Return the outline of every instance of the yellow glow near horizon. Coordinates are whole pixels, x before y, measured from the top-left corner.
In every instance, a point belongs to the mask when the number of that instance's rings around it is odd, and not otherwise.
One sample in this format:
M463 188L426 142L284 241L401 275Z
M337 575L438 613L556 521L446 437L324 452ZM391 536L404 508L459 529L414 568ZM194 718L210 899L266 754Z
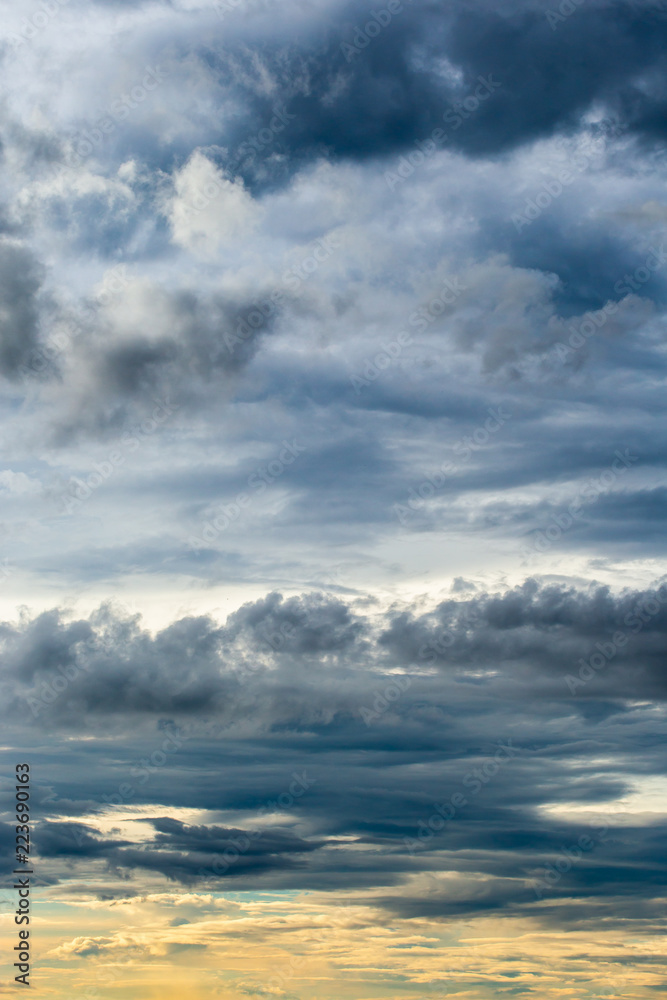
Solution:
M622 930L596 928L594 950L589 929L548 928L529 916L482 914L464 919L403 918L381 905L369 905L365 893L228 893L224 895L164 891L116 900L92 900L69 885L70 903L47 902L54 890L46 890L40 918L33 931L36 948L33 985L46 997L97 1000L121 996L130 1000L218 997L228 1000L272 996L308 1000L412 1000L453 997L463 1000L493 1000L503 987L529 989L542 1000L584 999L599 996L648 1000L664 977L667 960L665 941L652 937L628 941ZM454 872L449 880L416 878L402 891L423 898L449 885L452 896L465 879ZM395 888L375 890L376 904L395 895ZM10 917L5 913L1 919L6 936Z

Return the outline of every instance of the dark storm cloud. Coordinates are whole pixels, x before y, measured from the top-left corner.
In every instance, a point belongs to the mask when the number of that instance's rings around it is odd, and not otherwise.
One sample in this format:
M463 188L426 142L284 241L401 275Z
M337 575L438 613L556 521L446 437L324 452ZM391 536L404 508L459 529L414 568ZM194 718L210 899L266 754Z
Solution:
M614 900L613 926L621 928L633 920L650 919L656 915L656 903L667 875L659 844L665 826L613 826L613 821L605 818L577 825L533 822L525 815L522 827L512 826L511 816L499 814L486 820L494 825L494 833L489 837L482 824L462 822L448 837L446 851L452 853L441 858L445 869L447 856L458 872L478 872L493 876L485 886L474 885L456 892L434 879L426 897L403 896L384 899L381 905L405 916L455 916L493 909L526 910L553 926L582 926L599 915L601 904ZM634 861L638 855L646 861L639 871ZM517 868L518 853L522 859Z
M119 852L110 859L112 863L122 867L145 870L163 875L169 879L194 888L202 882L201 872L208 860L210 864L211 855L186 855L173 851L161 851L143 850ZM274 871L295 869L302 866L294 857L281 855L275 856L269 854L260 856L242 856L230 869L228 878L241 879L259 875L264 879Z
M305 163L320 157L366 161L411 151L438 127L446 132L445 145L471 156L494 156L543 137L576 129L585 113L595 106L627 125L628 132L651 144L664 138L666 21L664 14L623 2L582 5L553 29L542 6L520 3L505 11L490 10L486 4L445 4L417 0L376 16L364 1L328 6L314 19L312 11L290 5L272 10L272 31L259 19L229 16L222 22L208 9L187 23L167 17L154 38L143 37L137 57L161 55L178 76L191 53L208 69L211 91L234 110L216 125L197 112L191 116L199 144L233 176L242 176L255 189L284 182ZM131 120L112 135L110 147L120 162L140 149L143 159L166 170L190 154L185 136L171 129L169 143ZM468 98L474 103L481 78L489 82L490 95L469 111L460 105ZM201 24L207 23L207 42L201 43Z
M560 314L566 317L600 309L609 301L620 302L629 292L623 278L645 263L647 254L638 254L636 249L628 244L627 236L600 225L592 225L588 219L571 219L539 218L529 227L517 234L513 226L507 229L512 262L518 267L532 268L558 275L560 283L554 294L554 302ZM655 273L639 290L640 295L664 306L666 273L664 269ZM484 238L488 243L490 233Z
M89 438L121 442L152 418L158 405L160 409L160 424L182 409L189 413L200 412L230 399L240 374L247 368L266 337L274 331L281 314L275 309L256 323L256 298L154 287L152 306L161 310L159 325L144 299L130 321L114 314L112 302L106 310L98 301L88 305L88 311L74 318L67 351L48 366L47 376L62 383L64 360L70 364L66 393L61 396L42 432L56 448ZM36 366L33 362L28 374L35 378ZM248 324L248 315L253 316L253 327Z
M364 743L369 734L358 713L376 685L390 685L392 669L400 668L413 674L412 688L403 694L389 714L421 728L420 703L428 697L439 703L452 695L449 684L466 682L467 671L483 671L477 682L488 697L508 697L514 683L526 684L533 697L560 700L564 714L571 712L570 695L577 694L579 707L589 699L664 698L666 690L661 651L667 631L667 608L663 589L614 595L608 587L593 587L587 592L561 585L541 585L533 579L504 595L479 594L468 600L445 601L426 614L405 609L365 616L339 599L314 595L285 600L277 593L239 609L221 627L207 617L181 619L151 637L136 618L124 617L105 607L88 621L69 622L56 612L45 613L18 626L3 625L4 680L7 706L32 705L38 725L68 725L99 716L120 721L128 715L205 713L229 725L252 718L249 688L260 709L255 718L258 731L275 726L299 733L312 727L335 734L341 725L348 741L355 730ZM613 646L613 651L587 681L568 691L567 677L580 675L579 664ZM314 667L321 690L307 678ZM437 671L436 676L418 676L426 668Z
M554 585L541 587L533 580L502 596L480 596L465 602L443 602L431 616L415 616L402 612L380 636L379 643L406 661L415 661L420 655L429 662L456 669L466 664L480 666L505 665L509 672L506 678L524 676L526 667L534 677L576 673L575 663L597 650L596 643L617 633L623 636L622 648L617 649L606 667L608 672L596 677L588 696L628 696L643 689L653 697L665 689L663 672L655 658L659 653L667 620L664 592L629 593L615 598L607 587L593 588L590 593L581 593L572 588ZM647 601L652 613L642 611Z
M125 696L121 696L121 702L125 703L127 695L139 705L157 705L163 697L138 679L136 663L126 662L123 654L111 653L111 662L107 660L112 646L120 653L121 648L131 646L138 641L135 657L143 643L137 624L130 619L118 620L110 613L103 611L97 622L96 635L90 634L84 622L63 627L57 615L47 613L40 616L25 629L5 631L4 637L9 653L5 666L7 673L22 672L37 678L42 671L54 671L54 677L60 676L62 683L70 676L80 679L87 678L87 683L92 685L90 696L100 704L106 704L110 711L122 704L116 701L121 689L125 688ZM177 657L182 652L178 636L187 643L188 622L182 622L168 630ZM201 707L213 692L201 675L195 682L199 695L191 695ZM146 682L150 676L156 677L158 646L151 652L152 642L145 651L153 662L145 664ZM201 632L207 629L196 629L202 642ZM198 659L197 653L193 650L194 660Z
M2 239L0 243L0 301L2 305L0 316L0 370L7 378L14 379L18 376L21 366L26 364L32 351L38 343L39 295L43 279L43 269L28 248Z
M525 747L477 792L473 777L490 758L470 753L461 734L449 750L447 767L435 767L418 743L402 754L378 749L360 759L351 746L318 754L307 770L311 787L296 807L308 836L269 826L256 833L253 821L241 820L236 826L192 825L157 815L149 820L156 834L137 846L101 835L89 824L81 826L69 821L38 824L38 846L43 870L56 877L81 843L86 859L103 861L113 869L158 873L187 885L220 890L231 877L238 888L339 889L398 885L405 876L429 872L434 878L417 898L408 890L378 898L377 905L408 917L474 915L490 908L529 913L554 924L566 920L560 912L552 913L552 902L576 899L590 913L604 901L619 899L618 921L644 919L664 884L666 870L660 849L663 828L655 822L645 826L621 826L605 814L579 823L540 815L535 807L547 802L577 800L590 807L623 794L627 787L591 766L582 778L588 751L604 749L594 742L588 748L564 740L562 765L551 745L536 754ZM258 745L226 744L235 763L227 767L224 794L204 790L202 779L211 745L201 744L190 763L198 762L195 800L185 783L166 773L161 791L175 805L224 801L226 808L248 808L248 786L264 777L265 788L272 755ZM622 754L623 725L606 729L605 753ZM467 797L452 820L440 821L454 791ZM578 753L579 773L574 790L570 765L573 753ZM444 869L458 874L442 888L437 879ZM642 872L637 871L636 857L642 857Z
M1 498L28 523L27 543L5 532L29 585L39 579L35 607L51 606L44 587L111 585L137 608L149 590L159 629L149 632L140 617L106 605L94 614L27 611L0 626L2 710L8 741L32 745L37 850L43 879L111 899L121 878L131 894L173 882L205 891L364 890L363 899L392 915L457 919L504 913L585 932L593 921L650 934L662 916L664 817L653 793L665 770L667 589L636 584L663 549L664 272L656 268L629 291L618 284L642 266L665 218L659 159L664 130L667 18L654 7L589 0L550 25L544 3L402 3L388 20L361 2L297 6L284 0L266 18L252 6L221 21L212 10L180 11L174 3L128 27L116 3L121 34L98 48L84 32L76 60L54 24L10 65L17 92L3 134L5 164L22 168L1 225L18 238L0 243L0 370L12 380L56 321L76 320L67 346L25 394L36 458L30 467L9 425ZM121 437L158 399L175 404L174 417L118 476L109 474L67 519L37 506L68 489L61 448L85 479L106 455L88 453L87 439ZM232 503L283 438L303 444L304 455L265 499L195 552L187 539ZM486 572L519 579L520 548L540 531L549 543L538 569L546 575L558 550L600 568L622 554L618 588L548 577L495 591ZM550 168L551 149L591 144L606 135L604 154L533 222L517 229L511 218ZM121 90L135 86L149 57L165 77L70 173L57 165ZM320 576L338 544L360 570L334 599L315 592L285 597L270 588ZM638 456L572 525L554 532L585 477L600 477L620 450ZM553 354L576 318L610 300L621 304L611 320L564 359ZM466 288L418 334L412 313L452 268ZM393 511L453 454L461 466L402 527ZM384 176L438 126L444 150L392 190ZM414 341L358 391L351 378L405 327ZM488 550L449 566L447 542L454 535L461 550L500 538L517 552L506 568ZM499 405L510 413L496 435L462 461L460 449ZM456 574L450 597L402 599L409 565L410 592ZM110 293L91 291L116 259L130 262L132 274ZM169 608L234 603L226 621L164 610ZM9 784L2 791L1 849L11 849L13 797ZM305 243L341 234L341 246L322 263ZM32 69L43 47L47 69L62 56L74 77ZM248 317L278 289L282 304L254 324ZM315 268L295 287L295 257ZM383 571L388 591L366 591ZM584 833L594 845L572 858ZM483 77L489 97L473 97Z
M66 822L55 823L43 822L39 824L39 830L35 846L42 857L71 857L98 858L103 857L110 851L130 842L124 841L105 841L94 827L85 825Z
M640 10L635 4L619 3L587 5L551 25L544 9L514 10L508 15L475 5L458 8L447 47L452 62L469 67L469 74L486 63L505 83L493 136L487 140L477 137L477 146L487 152L507 142L522 142L575 126L581 114L597 101L614 109L617 119L628 123L640 133L656 134L647 121L664 105L660 86L655 85L665 74L664 43L667 22L663 14ZM654 85L640 88L640 79L650 78Z
M11 871L15 863L16 853L16 830L14 824L0 822L0 857L7 871ZM14 803L12 800L10 809L13 807Z
M610 555L625 557L641 551L650 544L657 551L663 551L664 537L662 527L667 509L667 494L663 487L594 495L593 508L587 511L585 506L575 512L575 518L568 511L571 504L569 498L560 502L546 502L511 513L510 517L518 529L522 553L530 558L537 558L540 552L581 550L583 546L593 550L603 545ZM487 520L495 518L492 506L484 512ZM572 491L572 502L580 497L579 491ZM508 523L500 512L497 523Z
M64 795L39 805L49 818L38 826L38 845L46 878L58 880L78 853L117 872L162 876L190 887L220 888L231 878L239 889L340 889L399 885L409 875L434 874L433 888L415 897L409 890L377 898L377 905L402 916L446 919L493 911L522 912L559 927L566 917L552 903L576 899L588 915L613 899L618 923L648 920L665 879L658 819L630 828L604 816L607 804L630 794L636 777L662 774L665 750L649 706L636 705L642 697L664 698L663 655L667 610L652 591L615 596L605 587L583 591L531 581L509 592L443 602L429 612L408 608L373 614L314 596L285 601L275 594L243 607L220 629L206 619L181 620L151 638L135 621L105 611L91 629L113 635L112 648L96 667L96 687L86 690L87 676L72 677L70 691L45 710L56 720L69 696L91 719L84 755L69 740L48 750L56 783ZM139 706L149 718L170 702L176 719L188 720L192 674L229 697L215 727L200 731L203 708L161 758L162 725L153 734L140 721ZM68 626L56 615L25 624L21 660L11 654L19 633L5 630L6 663L16 669L39 650L50 665L71 660L63 651L90 630ZM100 833L89 816L110 804L152 804L151 837L138 845ZM581 654L620 630L633 631L632 643L579 690L570 693L563 679ZM165 815L165 806L238 812L238 821L185 823ZM121 703L136 721L119 743L99 738L100 725ZM297 829L267 826L255 841L253 817L268 811L287 809ZM579 822L542 812L543 805L568 807L573 803L600 815ZM296 773L308 787L302 797L284 796ZM222 679L235 661L243 683L225 689ZM135 701L134 690L159 689L151 705ZM436 879L443 868L459 873L443 892ZM407 668L410 685L396 685L395 667ZM594 843L572 861L582 835ZM628 615L644 623L636 632L624 622ZM212 696L205 711L211 717L221 704Z
M220 714L230 721L247 717L252 711L240 687L245 672L268 667L273 657L341 658L359 642L365 624L341 602L321 595L285 600L275 594L233 614L223 628L207 618L181 619L152 638L140 628L136 619L118 616L109 608L104 608L89 622L65 623L57 612L45 613L19 627L5 626L1 634L7 656L4 662L4 679L19 676L33 682L36 699L30 702L37 719L52 700L52 717L71 717L71 712L103 712L119 718L130 712L174 712ZM270 680L266 697L273 699ZM304 704L305 720L310 709Z
M331 598L309 597L283 599L280 594L274 593L266 598L244 606L227 619L224 636L237 639L241 636L252 645L276 644L276 652L283 651L290 656L297 655L343 653L359 645L359 641L367 630L366 624L341 601Z
M90 352L90 360L101 390L116 400L139 397L169 388L192 405L196 394L196 379L206 382L236 372L251 359L262 336L272 329L276 317L262 317L262 327L241 338L237 332L254 305L250 302L237 304L218 297L204 298L193 292L166 293L164 304L169 313L171 328L180 332L157 339L153 336L137 334L118 343L114 321L101 321L96 345Z
M379 32L365 3L346 4L331 13L326 38L309 35L305 45L298 38L288 46L261 41L261 58L276 83L270 98L261 95L257 71L249 53L212 44L219 84L242 95L247 107L242 121L223 143L242 153L228 165L254 183L283 175L312 157L367 159L404 152L430 136L436 126L446 129L448 145L475 157L493 155L550 135L575 129L586 111L599 104L647 142L659 141L664 135L664 101L666 17L624 2L581 7L554 28L548 22L545 9L518 5L504 13L490 10L484 4L403 4ZM269 141L250 144L247 139L269 124L280 102L294 118ZM482 76L501 85L464 120L458 114L462 100L473 96ZM443 55L453 69L449 76L443 69Z
M159 873L170 879L191 885L202 879L204 864L214 864L234 849L233 845L244 844L241 854L236 848L233 866L225 865L232 876L243 877L266 873L274 869L290 869L304 866L295 856L317 851L322 842L303 840L289 831L272 830L254 831L233 828L193 826L165 817L150 820L156 832L152 840L140 847L133 847L130 841L104 838L93 827L66 822L43 822L39 824L36 845L39 855L45 859L68 859L74 857L103 860L111 869L140 870Z

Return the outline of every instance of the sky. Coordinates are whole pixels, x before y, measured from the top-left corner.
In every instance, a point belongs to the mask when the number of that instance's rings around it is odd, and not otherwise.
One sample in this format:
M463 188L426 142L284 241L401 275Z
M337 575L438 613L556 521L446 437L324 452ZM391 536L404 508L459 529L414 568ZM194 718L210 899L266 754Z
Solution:
M661 0L34 0L2 4L0 39L0 655L3 995L16 995L11 956L14 943L15 765L30 764L33 884L31 984L43 1000L204 1000L595 1000L649 1000L667 990L665 931L667 512L665 392L667 292L667 5Z

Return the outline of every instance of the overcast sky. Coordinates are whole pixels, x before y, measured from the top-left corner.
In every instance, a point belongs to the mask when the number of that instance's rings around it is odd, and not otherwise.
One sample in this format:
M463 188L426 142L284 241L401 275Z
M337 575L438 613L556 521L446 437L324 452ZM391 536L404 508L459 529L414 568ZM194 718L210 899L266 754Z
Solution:
M665 421L667 278L667 4L649 0L382 0L377 4L336 0L56 0L4 3L0 41L0 417L2 421L0 603L4 750L2 850L8 872L13 850L13 767L20 757L31 763L42 914L34 926L34 984L46 997L283 998L293 1000L422 1000L426 997L647 1000L664 991L665 639L667 628ZM8 899L0 923L13 929Z

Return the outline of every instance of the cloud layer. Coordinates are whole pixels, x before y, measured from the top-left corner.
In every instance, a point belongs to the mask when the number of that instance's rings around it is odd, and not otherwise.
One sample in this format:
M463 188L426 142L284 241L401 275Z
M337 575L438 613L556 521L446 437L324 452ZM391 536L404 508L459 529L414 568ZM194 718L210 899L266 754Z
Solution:
M659 0L465 2L325 0L152 0L148 3L56 1L7 13L2 32L0 263L1 498L0 647L7 772L22 755L33 768L37 865L47 909L40 963L51 990L87 996L92 974L127 995L338 998L523 997L655 996L667 979L659 944L663 921L665 542L664 322L667 305L664 180L666 15ZM7 863L15 836L7 789L0 833Z

